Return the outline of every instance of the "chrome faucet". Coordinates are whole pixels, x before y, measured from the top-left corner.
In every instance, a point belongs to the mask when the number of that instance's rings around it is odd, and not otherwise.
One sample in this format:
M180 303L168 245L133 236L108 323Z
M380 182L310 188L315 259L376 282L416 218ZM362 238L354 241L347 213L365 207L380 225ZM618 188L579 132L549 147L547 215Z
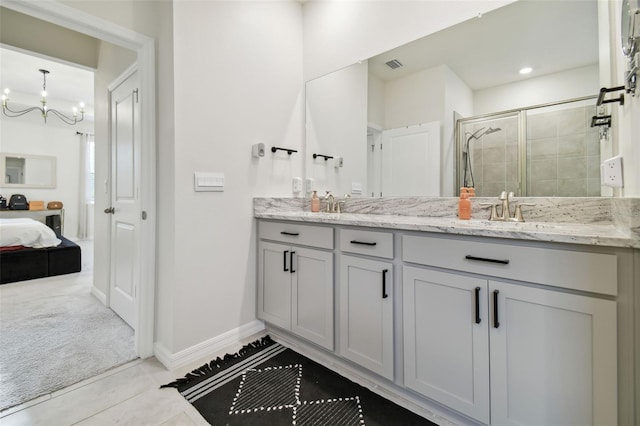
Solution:
M521 222L525 222L522 212L522 206L535 206L535 204L529 203L520 203L516 205L514 215L511 217L510 204L510 198L514 197L514 193L504 191L500 193L499 199L501 202L501 210L500 215L497 214L497 208L500 204L490 203L479 203L483 206L489 206L491 210L489 220L492 221L502 221Z
M336 201L335 212L337 213L341 213L343 208L341 205L343 206L346 204L346 200L349 198L351 198L351 194L350 193L346 193L342 201Z
M509 202L509 198L514 196L514 193L512 192L507 193L506 191L502 191L498 199L502 201L502 206L501 213L498 219L499 220L505 221L510 219L511 217L510 207Z
M326 211L328 213L335 213L336 211L336 204L334 196L332 195L330 191L326 191L325 200L327 200L327 204Z

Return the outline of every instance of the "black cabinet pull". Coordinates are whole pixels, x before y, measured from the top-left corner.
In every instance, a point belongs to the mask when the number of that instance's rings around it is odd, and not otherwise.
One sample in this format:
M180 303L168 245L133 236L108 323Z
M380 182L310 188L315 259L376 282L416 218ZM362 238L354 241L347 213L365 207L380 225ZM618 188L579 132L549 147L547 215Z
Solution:
M295 236L299 236L299 233L294 233L283 231L281 233L282 235Z
M509 264L510 261L508 259L506 260L495 259L478 257L470 255L466 255L464 259L470 260L488 262L493 263L506 264L504 265Z
M498 315L498 296L499 292L498 290L494 290L493 294L494 314L494 328L498 328L500 324L499 322Z
M480 305L479 307L480 299L479 301L481 287L476 287L475 290L475 321L476 325L481 323L480 312Z
M386 274L388 271L388 269L384 269L383 271L382 269L382 297L383 299L388 298L388 295L386 291Z
M289 253L288 249L287 251L284 251L283 256L283 272L284 270L286 272L290 270L287 267L287 253Z
M365 245L370 246L374 246L378 244L375 242L364 242L355 240L351 240L350 243L352 244Z
M293 256L295 253L295 251L291 251L290 254L290 273L292 274L296 272L293 268Z

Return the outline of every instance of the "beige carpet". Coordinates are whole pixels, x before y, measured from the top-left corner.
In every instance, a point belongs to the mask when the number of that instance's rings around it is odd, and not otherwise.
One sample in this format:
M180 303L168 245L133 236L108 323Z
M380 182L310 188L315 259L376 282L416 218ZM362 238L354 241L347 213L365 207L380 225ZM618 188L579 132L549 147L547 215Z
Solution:
M108 309L90 293L92 284L91 257L91 245L83 242L83 271L78 273L0 285L0 411L89 378L136 358L134 350L134 331L114 313Z

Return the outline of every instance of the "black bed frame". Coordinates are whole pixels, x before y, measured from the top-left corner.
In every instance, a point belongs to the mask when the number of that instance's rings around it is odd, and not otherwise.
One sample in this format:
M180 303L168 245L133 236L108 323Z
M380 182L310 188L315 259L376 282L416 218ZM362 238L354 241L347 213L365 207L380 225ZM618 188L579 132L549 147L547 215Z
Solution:
M56 247L42 248L38 249L28 248L12 251L0 251L0 284L66 274L77 272L81 272L81 250L79 246L71 241L61 236L57 237L63 242Z

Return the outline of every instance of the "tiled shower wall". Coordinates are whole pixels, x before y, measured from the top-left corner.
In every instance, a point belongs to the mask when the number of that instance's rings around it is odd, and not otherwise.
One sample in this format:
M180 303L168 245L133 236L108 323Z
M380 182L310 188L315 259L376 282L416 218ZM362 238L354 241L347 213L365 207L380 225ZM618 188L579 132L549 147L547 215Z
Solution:
M519 196L518 153L518 120L516 115L511 117L484 121L469 125L471 134L483 128L501 129L499 131L482 136L479 140L472 140L469 144L469 149L471 153L472 168L477 196L497 197L502 191L513 191Z
M600 196L600 146L598 128L590 128L590 122L596 111L596 106L581 106L568 109L536 113L527 111L526 174L526 195L539 197L552 196L577 197ZM503 191L512 191L519 195L519 188L518 119L515 115L510 117L486 120L465 125L467 136L482 128L500 128L500 131L485 135L478 140L471 140L469 149L471 153L472 168L477 196L497 196Z
M529 196L597 196L601 195L600 176L600 150L598 129L589 127L591 119L596 113L596 106L586 106L563 110L527 115L527 162L530 166L527 171L527 187Z

